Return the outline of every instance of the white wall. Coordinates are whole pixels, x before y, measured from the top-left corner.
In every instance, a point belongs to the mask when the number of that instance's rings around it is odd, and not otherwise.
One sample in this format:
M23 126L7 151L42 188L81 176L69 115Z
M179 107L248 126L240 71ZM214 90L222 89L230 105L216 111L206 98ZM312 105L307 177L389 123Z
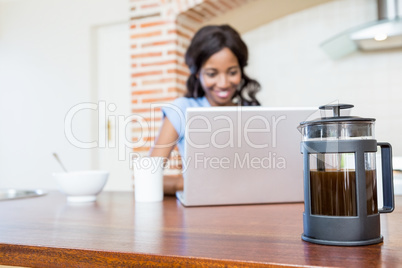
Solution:
M402 155L402 48L385 52L355 53L339 60L331 60L319 47L320 43L337 34L352 27L376 20L376 0L336 0L282 18L244 34L244 38L249 47L251 56L247 72L262 84L262 92L258 95L264 105L273 106L318 106L336 101L356 105L351 114L360 116L376 118L376 136L379 141L389 141L393 145L394 155Z
M95 27L103 25L128 21L129 15L128 0L22 0L6 1L2 0L0 6L0 188L36 188L55 189L56 185L50 174L61 170L52 156L52 152L57 151L69 170L91 169L95 164L91 158L92 150L76 148L67 141L64 132L64 119L70 108L80 103L93 101L93 73L92 50L94 45L91 33ZM84 141L90 141L96 138L91 131L90 121L92 114L88 111L75 115L73 123L73 131L77 138Z

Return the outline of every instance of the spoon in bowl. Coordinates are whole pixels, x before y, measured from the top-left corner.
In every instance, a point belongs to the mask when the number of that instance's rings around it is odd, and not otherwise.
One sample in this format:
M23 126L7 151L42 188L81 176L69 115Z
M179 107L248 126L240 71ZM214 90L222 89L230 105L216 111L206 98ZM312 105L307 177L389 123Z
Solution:
M66 168L64 166L57 154L58 153L53 153L53 155L62 168L65 172L68 172Z

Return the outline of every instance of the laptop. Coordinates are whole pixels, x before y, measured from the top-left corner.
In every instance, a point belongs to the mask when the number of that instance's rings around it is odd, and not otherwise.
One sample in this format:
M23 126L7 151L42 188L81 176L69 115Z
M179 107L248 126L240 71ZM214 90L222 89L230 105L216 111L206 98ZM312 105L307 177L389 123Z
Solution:
M272 203L303 202L303 156L300 151L301 135L297 129L300 122L319 118L320 114L317 108L301 107L297 108L239 107L202 107L202 108L187 108L185 136L185 157L183 157L183 171L184 185L183 190L176 193L177 197L184 206L199 206Z

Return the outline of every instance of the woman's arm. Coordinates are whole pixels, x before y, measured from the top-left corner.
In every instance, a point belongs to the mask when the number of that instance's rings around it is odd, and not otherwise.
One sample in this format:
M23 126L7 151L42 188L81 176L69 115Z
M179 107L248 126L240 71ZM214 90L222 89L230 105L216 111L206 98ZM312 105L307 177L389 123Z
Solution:
M155 156L164 157L166 161L170 155L171 152L175 146L177 142L179 136L169 119L165 117L163 122L158 136L153 147L150 152L150 156L155 157Z
M169 156L170 156L171 152L175 146L178 138L178 135L172 124L166 116L163 122L158 136L153 147L150 152L150 156L154 157L158 156L160 157L164 157L164 162L166 163ZM183 189L183 179L181 175L169 176L164 176L164 195L175 195L176 191Z

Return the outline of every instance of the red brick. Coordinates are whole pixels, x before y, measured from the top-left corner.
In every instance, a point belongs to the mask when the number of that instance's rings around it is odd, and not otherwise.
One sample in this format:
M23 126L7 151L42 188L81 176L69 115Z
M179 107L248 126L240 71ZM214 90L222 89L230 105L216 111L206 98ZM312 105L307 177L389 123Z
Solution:
M161 84L166 83L173 82L176 80L173 78L161 78L163 79L151 80L146 80L142 81L142 85L148 85Z
M221 8L210 1L205 1L204 3L210 6L213 10L217 10L221 12L223 12L225 11L221 9Z
M184 90L178 87L169 87L168 90L169 93L175 92L176 93L181 93L181 94L187 91L185 90Z
M151 71L145 72L133 73L132 72L131 77L138 77L151 76L160 75L164 72L160 70L156 71Z
M184 71L176 69L170 69L166 72L168 72L168 74L175 73L175 74L179 74L185 76L189 76L189 72Z
M229 10L233 9L234 8L225 1L219 0L217 1L220 3L222 3L220 4L226 7L226 11Z
M132 91L132 95L136 95L153 94L162 94L163 92L163 90L161 89L151 89L147 90L138 90Z
M154 4L149 4L141 5L142 10L143 9L157 7L159 6L159 3L152 3Z
M203 23L203 20L200 19L195 17L190 14L187 13L189 12L181 13L184 15L189 19L192 20L197 23Z
M162 97L158 98L150 98L144 99L143 98L142 103L153 103L166 102L170 102L177 98L175 97Z
M161 41L149 43L142 44L141 48L142 47L156 46L171 44L176 43L177 45L177 41L175 40L168 40L166 41Z
M143 147L139 147L133 148L134 153L135 152L149 152L151 148L150 146L141 146Z
M162 52L150 52L146 53L136 54L131 55L132 60L133 59L138 58L155 57L159 57L162 56Z
M173 30L168 30L168 34L172 34L174 33L178 35L179 36L183 37L187 39L188 39L192 38L188 35L179 30L175 30L177 29Z
M144 33L134 34L130 36L131 39L144 38L149 37L162 35L162 31L156 31L152 32L148 32Z
M176 50L170 50L172 51L168 51L168 55L172 55L172 54L176 55L180 57L184 57L184 54L183 53Z
M147 63L143 63L142 62L141 67L153 66L157 66L171 64L178 64L178 60L168 60L167 61L153 62Z
M154 22L144 23L139 26L142 28L144 28L157 26L168 24L173 22L170 21L156 21Z
M147 108L134 108L132 109L132 113L150 113L151 111L151 107ZM153 108L154 112L160 112L161 110L161 108L159 107L155 108Z

